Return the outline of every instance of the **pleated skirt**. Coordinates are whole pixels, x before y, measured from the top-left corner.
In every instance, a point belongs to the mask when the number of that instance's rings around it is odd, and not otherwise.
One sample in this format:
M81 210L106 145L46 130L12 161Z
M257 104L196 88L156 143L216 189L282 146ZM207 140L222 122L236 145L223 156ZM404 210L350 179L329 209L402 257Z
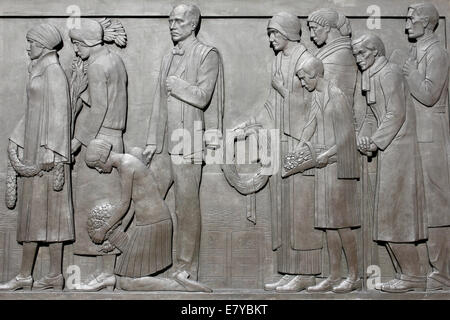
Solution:
M147 225L137 225L129 232L129 240L122 253L118 258L116 263L115 272L117 275L126 277L137 278L148 276L162 270L172 264L172 221L169 219L156 223Z

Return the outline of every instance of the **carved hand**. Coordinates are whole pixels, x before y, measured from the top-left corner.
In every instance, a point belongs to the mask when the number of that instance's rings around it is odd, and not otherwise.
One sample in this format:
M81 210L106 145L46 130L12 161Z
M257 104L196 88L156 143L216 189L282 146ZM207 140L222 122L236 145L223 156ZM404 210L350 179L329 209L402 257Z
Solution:
M72 154L76 153L81 146L81 142L77 139L75 138L73 138L71 142L71 150Z
M277 71L272 77L272 86L275 90L281 94L284 99L287 95L288 91L283 85L283 77L280 71Z
M55 164L54 163L54 154L52 150L46 149L44 155L43 154L43 159L41 165L42 170L47 171L48 171L52 170Z
M181 78L179 78L175 76L169 76L166 80L166 88L168 92L171 92L173 89L177 84L180 79Z
M357 146L360 151L364 154L369 155L370 152L375 152L378 148L373 142L370 137L364 136L360 137L358 137Z
M147 164L149 164L152 158L156 151L156 145L147 145L145 149L142 154L146 160Z
M92 238L92 241L97 244L98 244L102 243L108 230L109 230L108 226L102 226L102 227L98 229L95 233Z
M407 59L407 60L404 65L402 71L403 69L403 73L405 76L409 76L411 72L412 72L418 69L418 65L417 60L413 59Z
M322 168L326 166L328 163L329 158L327 153L326 152L319 155L316 160L317 162L317 166L318 168Z
M301 141L295 146L294 151L298 151L305 145L305 141Z

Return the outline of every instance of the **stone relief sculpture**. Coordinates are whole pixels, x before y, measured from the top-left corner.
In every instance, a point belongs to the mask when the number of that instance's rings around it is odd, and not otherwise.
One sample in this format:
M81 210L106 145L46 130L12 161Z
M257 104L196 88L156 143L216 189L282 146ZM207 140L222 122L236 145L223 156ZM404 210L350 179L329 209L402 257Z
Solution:
M315 56L323 61L324 69L324 79L334 82L334 85L341 89L345 95L351 107L353 107L353 99L355 91L357 72L357 67L351 49L351 28L349 20L342 14L333 9L327 8L322 8L310 14L307 20L310 32L310 36L319 49Z
M8 154L11 166L20 178L21 190L19 201L17 228L17 241L23 245L20 273L10 281L0 284L0 290L31 289L35 290L52 289L62 290L64 283L62 272L62 258L63 242L74 240L73 210L71 197L70 148L70 131L71 113L68 81L60 64L57 52L62 47L62 38L58 29L50 24L39 24L30 29L26 36L28 44L27 51L31 61L26 89L27 105L25 113L9 138ZM39 280L33 281L32 271L39 244L48 244L50 252L50 269L48 274ZM13 176L11 180L13 189L8 192L16 193L14 183L16 178ZM15 201L7 203L10 208L14 207Z
M200 26L201 15L198 6L181 4L173 8L169 17L169 28L174 47L162 60L160 73L154 98L144 155L149 160L156 154L170 154L171 182L174 186L175 202L175 212L177 220L176 239L176 259L174 263L173 277L177 279L198 281L198 266L201 231L201 217L199 193L204 149L203 143L191 143L197 131L210 130L222 131L223 105L223 69L220 54L216 48L204 44L195 38ZM206 147L215 148L210 143L206 140ZM181 137L182 147L177 143Z
M385 47L380 38L372 34L366 34L352 41L353 51L362 74L362 89L365 93L368 107L368 112L372 112L377 120L378 128L371 137L363 136L358 136L358 148L362 153L377 152L378 167L374 219L374 240L385 243L394 265L396 272L395 279L381 285L380 290L388 292L405 292L413 290L424 290L426 285L426 279L422 273L416 242L427 239L427 224L421 159L417 156L419 152L416 130L416 116L411 96L400 67L388 61L385 55Z
M264 290L275 290L279 292L297 292L315 284L315 275L321 274L321 253L323 232L314 228L314 178L313 173L298 174L283 178L280 170L272 175L269 182L272 206L272 248L277 254L277 271L284 276L280 279L272 283L266 283ZM258 118L258 123L263 123L265 128L280 130L280 145L279 150L273 150L275 159L271 159L280 163L283 155L293 150L300 140L301 132L307 121L310 107L308 92L302 88L296 73L299 69L301 64L312 56L300 41L301 22L295 15L285 12L280 12L271 18L268 23L267 30L270 44L276 55L272 67L272 86L263 110Z
M119 55L109 50L103 43L113 41L119 46L124 46L126 42L126 34L120 23L105 19L99 22L89 19L81 19L81 27L71 29L69 35L72 41L76 55L80 60L74 62L74 74L72 80L73 87L72 92L79 95L72 98L73 104L73 112L76 117L74 124L74 132L71 147L73 155L79 152L76 163L75 170L77 177L74 190L74 199L76 240L74 244L74 253L80 255L97 256L97 270L92 274L88 276L84 283L80 284L78 289L88 291L95 291L114 285L115 277L113 273L116 250L106 253L101 250L101 246L95 244L88 235L87 224L88 213L97 205L121 193L118 173L114 172L109 175L102 175L87 166L84 160L87 146L91 140L96 138L104 140L112 144L114 152L122 153L124 148L122 135L126 126L127 106L127 73L123 62Z
M309 91L313 91L312 104L309 120L303 130L299 146L303 145L303 141L310 141L315 133L315 143L322 146L322 151L317 157L317 165L319 169L315 171L315 227L326 230L330 265L330 276L318 284L308 288L308 292L321 292L332 291L338 293L345 293L362 288L358 273L358 264L356 235L352 228L360 227L360 216L358 211L357 180L360 175L360 171L352 109L343 92L330 81L323 80L324 66L319 58L310 58L303 63L297 74L303 86ZM344 250L349 274L345 280L341 281L340 270L342 249Z
M100 245L106 238L111 245L104 244L103 251L109 251L118 248L121 252L116 262L115 273L118 278L118 288L125 290L148 290L209 291L195 282L183 277L172 279L152 275L166 268L172 264L172 222L169 210L164 201L152 172L147 168L142 160L136 157L142 156L142 149L137 148L136 156L112 152L112 144L103 140L95 139L88 144L85 161L89 167L94 168L102 173L112 173L113 167L117 169L120 178L121 190L120 200L116 203L111 199L113 203L99 208L100 213L109 217L102 220L97 212L97 219L98 223L91 218L93 227L90 234L93 241ZM133 224L128 227L129 221L134 216ZM135 211L130 215L126 213L130 210Z
M199 292L210 293L217 288L264 288L269 298L278 293L351 293L348 297L379 297L365 282L369 265L381 266L380 278L391 278L386 271L392 263L394 279L375 285L376 290L395 294L441 290L428 296L447 294L450 289L450 164L449 89L450 59L445 47L446 35L438 9L430 3L405 4L407 38L393 46L393 53L388 60L384 40L392 42L396 35L366 33L352 40L352 28L342 6L318 9L307 15L306 23L317 52L309 51L301 37L302 22L297 15L298 8L277 13L267 23L267 36L274 53L268 97L258 108L256 116L224 134L224 68L221 53L230 61L231 82L235 74L235 57L224 39L230 32L213 34L222 51L196 38L202 21L199 7L186 3L174 6L168 18L172 47L162 59L156 86L142 91L133 84L130 114L138 102L153 100L149 120L143 117L129 126L148 124L143 148L125 148L123 138L127 125L129 76L123 59L108 44L127 47L127 33L119 20L81 18L78 24L68 30L74 57L67 73L62 30L48 23L34 25L26 34L28 56L31 60L26 86L26 110L7 140L7 163L0 175L6 179L5 203L12 215L0 216L0 280L0 291L73 289L63 275L63 245L73 244L73 254L84 257L73 261L69 246L70 264L96 271L75 282L74 290L93 292L101 290ZM221 135L234 141L256 138L258 158L250 161L257 171L240 173L236 159L204 170L208 152L222 152ZM215 174L213 193L221 201L201 203L201 184ZM136 52L127 48L125 63L131 61L129 72L135 72ZM170 177L154 169L154 161L170 170ZM157 74L150 69L141 82L146 85ZM236 199L228 199L229 185L239 192ZM260 61L271 56L255 45ZM132 18L128 30L133 38L138 30ZM232 109L227 120L234 121L242 110ZM398 26L397 16L385 20L387 25ZM15 234L21 250L15 250L10 235ZM377 252L380 245L387 249L386 258ZM344 9L348 17L355 17L353 9ZM325 237L328 259L322 257ZM342 252L345 259L346 273L343 279ZM224 226L219 223L237 218L232 224ZM17 229L12 228L17 207ZM207 23L208 31L221 26ZM146 49L146 44L137 44L135 50ZM174 216L169 210L174 195ZM259 273L250 280L246 273ZM137 138L131 132L126 141ZM253 90L244 90L252 99ZM201 239L207 246L201 251Z
M425 206L428 217L428 239L427 243L429 260L433 270L427 279L427 290L445 289L450 287L449 261L450 227L450 185L449 162L448 156L450 148L448 108L449 55L434 33L439 20L438 12L432 4L424 3L411 5L408 9L406 27L408 38L413 42L408 59L403 66L403 72L411 92L415 107L417 122L417 133L424 178Z

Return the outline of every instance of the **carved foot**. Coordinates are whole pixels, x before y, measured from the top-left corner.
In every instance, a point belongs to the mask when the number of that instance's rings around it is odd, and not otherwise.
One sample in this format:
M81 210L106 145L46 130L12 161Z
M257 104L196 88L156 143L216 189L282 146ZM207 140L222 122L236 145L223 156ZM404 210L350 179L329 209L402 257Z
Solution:
M64 285L64 279L62 274L60 274L54 277L50 277L47 275L39 280L35 281L33 284L33 290L45 290L47 289L62 290Z
M309 277L301 276L297 275L290 281L286 284L281 286L276 287L276 291L281 293L298 292L299 292L311 286L315 286L315 277Z
M360 279L354 280L348 278L344 280L338 285L333 287L332 291L336 293L347 293L351 292L355 290L360 290L362 287L362 283Z
M189 279L190 275L187 271L182 271L178 273L177 273L175 277L175 280L179 283L186 288L186 291L193 292L208 292L208 293L212 292L212 289L200 283L200 282Z
M31 290L32 284L33 284L33 280L32 276L30 276L23 278L18 275L16 277L5 283L0 284L0 291L15 291L21 289L27 290Z
M428 291L443 290L449 290L450 288L450 280L446 279L436 271L435 271L428 275L427 280L426 290Z
M315 286L308 287L307 290L308 292L313 293L320 293L325 292L332 291L333 287L338 285L341 280L342 279L338 279L334 280L330 278L327 278Z
M98 275L91 275L82 283L75 287L75 290L80 291L93 292L101 290L106 288L107 290L112 291L113 291L116 283L116 277L112 274L102 273Z
M277 287L285 285L291 281L292 277L291 275L286 274L279 280L277 282L265 284L264 286L264 290L269 291L277 290L276 289Z
M423 281L414 281L402 280L398 279L400 280L392 281L388 282L381 285L381 291L392 293L403 293L411 291L425 291L426 287L426 283Z

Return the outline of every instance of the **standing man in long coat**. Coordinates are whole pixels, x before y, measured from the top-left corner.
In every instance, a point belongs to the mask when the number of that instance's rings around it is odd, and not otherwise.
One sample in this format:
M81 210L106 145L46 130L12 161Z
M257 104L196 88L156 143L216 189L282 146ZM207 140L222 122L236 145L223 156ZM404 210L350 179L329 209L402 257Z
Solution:
M265 290L275 290L279 292L297 292L315 284L315 275L321 274L321 253L323 232L314 228L314 177L313 173L298 174L282 179L280 170L272 175L269 182L270 186L272 207L272 249L277 253L277 271L284 275L279 281L265 284ZM262 122L268 129L279 129L279 148L274 155L280 163L283 156L294 149L300 140L302 131L308 119L310 108L309 100L311 95L302 87L296 74L303 62L312 57L304 45L300 43L301 22L295 15L281 11L269 20L267 28L270 43L276 55L272 67L272 85L265 106L265 112L260 112Z
M71 29L69 35L73 43L76 55L81 58L86 66L87 88L78 99L77 107L80 102L84 103L81 111L75 110L76 117L72 142L72 153L76 153L81 148L75 168L77 176L74 190L76 239L74 246L74 253L78 255L96 256L97 264L96 271L87 278L77 289L88 291L96 291L115 285L114 267L116 251L106 254L100 250L101 246L96 244L90 239L87 228L87 221L89 213L95 206L109 202L120 195L120 180L116 171L108 175L103 175L88 167L84 160L87 147L90 141L96 138L104 140L111 143L113 152L123 153L123 132L126 126L127 110L127 72L121 57L104 46L105 29L108 25L89 19L82 19L80 28ZM108 36L112 38L124 36L108 31Z
M427 289L432 290L450 288L450 184L449 161L450 148L448 106L449 60L448 54L434 33L440 16L433 4L426 3L411 5L408 9L406 28L409 39L417 41L411 47L410 56L403 67L403 71L410 89L414 102L417 118L417 131L419 147L423 167L426 207L426 211L428 215L428 239L427 243L429 260L433 270L427 279Z
M223 106L223 70L221 58L218 49L201 43L196 37L200 24L201 15L198 6L181 4L172 9L169 19L170 32L174 46L169 54L165 55L162 61L159 79L154 98L147 138L147 145L143 153L149 160L155 154L167 153L170 155L171 179L174 185L175 197L175 213L177 218L176 237L176 256L173 277L182 282L191 281L196 282L198 278L198 267L201 232L200 187L204 147L203 142L198 140L205 129L222 132ZM206 147L210 146L207 140Z
M58 29L50 24L40 24L27 32L28 50L31 61L27 86L27 106L25 114L17 125L10 138L8 151L13 166L23 181L18 211L17 241L23 244L22 261L19 275L8 282L0 285L0 290L35 289L63 289L64 281L62 273L62 260L63 242L74 240L73 208L72 210L70 163L71 159L70 146L70 135L71 113L68 81L59 61L57 51L63 41ZM33 282L32 272L39 243L49 244L50 258L50 272L40 280ZM17 156L17 146L24 152L20 160Z
M389 292L406 292L412 290L424 290L426 278L422 274L419 259L419 254L416 246L417 242L427 239L427 228L422 168L416 132L416 116L408 88L400 68L386 59L384 45L380 38L372 34L366 34L352 41L353 53L362 72L362 90L365 91L367 104L377 121L377 129L371 137L361 135L358 139L358 149L364 153L377 152L378 165L376 191L374 219L374 240L384 242L391 252L391 259L397 262L399 269L395 279L381 285L381 290Z

